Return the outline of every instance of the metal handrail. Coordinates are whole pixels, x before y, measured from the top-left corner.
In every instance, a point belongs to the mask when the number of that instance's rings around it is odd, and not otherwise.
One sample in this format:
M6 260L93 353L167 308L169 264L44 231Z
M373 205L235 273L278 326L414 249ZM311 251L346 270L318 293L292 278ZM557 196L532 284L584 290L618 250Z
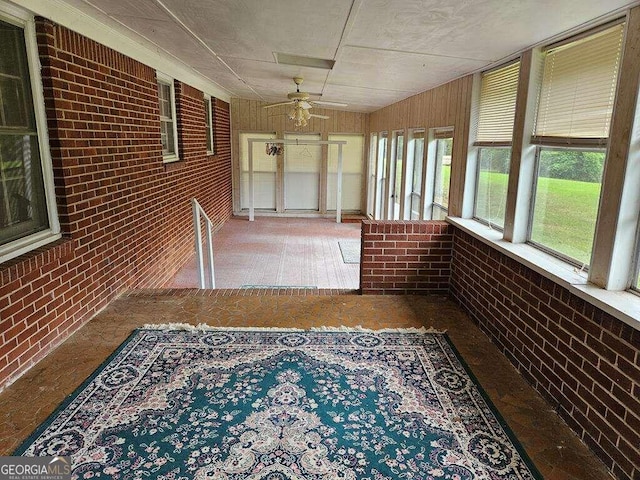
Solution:
M202 242L202 232L200 220L201 216L204 219L206 228L207 252L208 264L210 275L209 281L211 289L215 289L214 266L214 262L212 238L212 229L213 223L209 218L204 210L195 198L192 198L192 205L193 217L195 236L195 245L198 269L200 288L207 289L205 275Z

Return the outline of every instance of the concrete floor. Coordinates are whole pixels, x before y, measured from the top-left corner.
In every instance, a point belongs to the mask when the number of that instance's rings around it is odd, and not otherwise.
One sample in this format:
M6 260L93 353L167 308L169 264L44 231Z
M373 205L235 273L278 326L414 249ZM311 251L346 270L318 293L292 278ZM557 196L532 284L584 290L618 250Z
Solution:
M239 288L245 285L287 286L347 289L359 289L359 264L345 264L338 245L339 240L360 239L361 233L360 223L336 223L334 219L257 217L253 223L246 218L233 218L225 223L219 231L214 234L214 264L216 288ZM195 255L177 274L167 287L174 288L195 288L199 286Z
M315 326L361 326L372 328L425 326L448 330L449 336L479 381L545 478L549 480L602 480L611 478L601 463L588 450L535 391L527 385L505 358L457 306L445 297L330 295L321 290L321 295L311 295L309 291L261 291L218 291L174 290L131 293L115 301L57 349L0 394L0 455L8 455L71 393L101 364L134 329L148 323L187 322L193 324L203 323L222 326L272 326L309 328Z

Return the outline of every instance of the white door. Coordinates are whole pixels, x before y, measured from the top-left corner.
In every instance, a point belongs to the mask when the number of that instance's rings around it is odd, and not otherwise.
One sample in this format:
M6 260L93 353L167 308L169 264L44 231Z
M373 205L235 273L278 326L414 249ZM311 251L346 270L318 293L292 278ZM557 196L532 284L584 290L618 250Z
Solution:
M343 168L342 183L342 210L355 211L360 212L362 199L362 186L364 139L363 135L333 134L328 136L328 141L346 141L347 145L342 145ZM337 183L338 145L329 145L327 191L327 210L332 211L336 211L337 194Z
M300 145L286 144L284 148L284 210L319 210L319 196L322 150L320 145L304 145L304 141L321 141L321 134L285 134L285 140L300 140Z
M276 184L277 156L266 155L266 144L262 142L253 142L253 151L254 189L255 194L254 199L254 208L265 210L276 210ZM250 209L249 173L248 144L248 138L258 138L266 140L275 139L276 135L272 133L240 133L239 144L241 164L241 183L240 187L241 195L241 209Z

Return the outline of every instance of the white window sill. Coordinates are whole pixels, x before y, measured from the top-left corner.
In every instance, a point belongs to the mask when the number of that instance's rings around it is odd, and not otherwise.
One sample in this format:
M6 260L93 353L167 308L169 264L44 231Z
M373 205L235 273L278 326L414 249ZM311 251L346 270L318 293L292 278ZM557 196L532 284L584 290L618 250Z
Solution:
M31 251L58 240L63 236L59 233L55 233L50 230L45 230L5 245L0 250L0 264L6 262Z
M175 155L167 155L163 156L163 163L167 164L168 163L174 163L179 161L180 159L177 155L173 154Z
M487 226L473 219L464 219L456 217L447 217L446 221L529 268L567 289L573 294L615 317L634 328L640 331L640 296L627 291L612 291L603 289L588 283L586 272L581 272L574 266L533 247L527 244L516 244L503 240L502 232L491 229Z

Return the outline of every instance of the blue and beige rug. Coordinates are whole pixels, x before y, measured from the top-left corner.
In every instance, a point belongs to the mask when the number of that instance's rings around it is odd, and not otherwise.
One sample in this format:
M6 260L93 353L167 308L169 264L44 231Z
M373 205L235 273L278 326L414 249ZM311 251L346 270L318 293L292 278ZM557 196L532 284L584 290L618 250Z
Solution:
M394 479L425 480L536 479L541 478L477 385L445 334L414 330L374 331L355 330L317 331L187 328L173 325L162 329L139 329L15 452L19 455L72 456L74 478L264 480L389 480Z

